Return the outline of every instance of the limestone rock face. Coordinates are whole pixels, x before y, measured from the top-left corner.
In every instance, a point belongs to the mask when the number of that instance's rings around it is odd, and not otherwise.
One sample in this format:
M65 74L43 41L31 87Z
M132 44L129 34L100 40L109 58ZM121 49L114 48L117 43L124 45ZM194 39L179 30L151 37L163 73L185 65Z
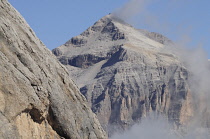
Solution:
M47 139L69 138L74 139L100 139L107 138L95 115L88 106L87 108L85 97L79 92L78 88L70 78L68 72L64 66L58 62L56 58L43 44L35 35L24 19L21 16L6 0L0 0L0 79L0 138L11 139L29 139L27 138L36 139L38 138Z
M124 129L130 126L153 111L165 114L169 120L174 122L178 126L187 123L187 119L193 115L193 111L191 103L191 97L187 81L188 77L188 73L185 67L179 61L177 57L172 54L167 53L163 51L166 44L171 42L169 39L159 34L142 30L138 30L111 15L107 15L93 25L80 35L73 38L61 46L53 50L53 52L61 62L69 69L71 76L79 86L81 91L87 99L94 113L96 114L104 129L110 134L115 131L113 127Z

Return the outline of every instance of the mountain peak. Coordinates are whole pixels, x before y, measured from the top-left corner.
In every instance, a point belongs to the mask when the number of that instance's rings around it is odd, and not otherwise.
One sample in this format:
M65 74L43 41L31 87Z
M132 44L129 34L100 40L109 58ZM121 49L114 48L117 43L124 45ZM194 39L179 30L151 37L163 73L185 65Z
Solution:
M99 22L102 21L115 22L117 22L124 25L132 27L132 26L127 23L126 22L115 15L110 13L110 14L107 15L103 17L99 20Z
M72 38L63 45L53 50L53 52L56 56L60 56L64 54L71 56L73 55L88 54L93 54L93 53L99 56L106 57L107 53L111 53L109 52L116 48L114 47L116 46L123 46L125 50L126 49L130 50L137 51L144 49L147 49L151 51L155 51L163 47L164 46L162 42L163 42L161 37L155 35L151 35L149 32L145 33L145 31L140 30L133 27L112 14L110 14L103 17L96 22L81 34Z
M189 115L179 116L184 105L184 101L177 101L180 97L178 96L184 96L180 99L188 99L182 94L188 94L187 86L185 79L187 75L185 69L174 55L168 53L164 53L162 49L165 45L167 38L160 34L149 32L150 31L136 29L118 18L111 14L103 17L81 34L71 39L65 44L53 50L54 53L62 64L66 65L71 76L80 88L81 91L88 101L93 110L96 114L105 130L111 135L113 132L111 127L116 125L125 129L141 118L147 115L147 112L156 111L165 111L169 119L175 119L177 123L184 121L183 118ZM170 93L177 89L181 85L186 85L186 86L179 89L180 94L174 93ZM174 116L173 111L178 112L179 117ZM178 107L174 106L175 103L183 107ZM172 95L176 99L171 99L170 95Z

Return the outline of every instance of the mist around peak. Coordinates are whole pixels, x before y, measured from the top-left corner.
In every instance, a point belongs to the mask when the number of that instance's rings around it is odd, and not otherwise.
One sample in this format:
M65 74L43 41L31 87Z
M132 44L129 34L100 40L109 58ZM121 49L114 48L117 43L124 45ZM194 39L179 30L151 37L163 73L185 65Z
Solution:
M189 47L189 42L192 41L191 34L188 32L182 31L178 31L183 27L177 26L177 31L169 32L173 34L179 35L178 41L172 44L166 44L162 51L175 55L183 64L187 69L190 74L189 75L190 92L192 93L193 104L194 110L194 116L186 127L183 127L184 131L173 130L173 125L168 124L168 120L162 117L160 118L150 118L142 119L141 122L136 124L127 131L123 133L116 134L110 139L127 139L131 138L142 139L177 139L209 139L210 137L209 130L210 126L209 122L210 110L210 104L209 100L210 96L210 65L207 54L201 45L198 45L194 47ZM165 22L164 24L160 21L154 16L146 9L149 4L153 4L153 2L144 0L130 0L127 4L117 10L112 14L125 21L133 25L133 23L138 25L139 22L147 24L153 28L158 28L158 30L166 30L170 28L170 24ZM146 18L143 19L135 18L139 15ZM159 0L155 0L156 3ZM186 35L188 37L182 37Z
M113 12L113 15L121 19L122 20L127 21L133 17L139 14L144 10L146 5L147 5L148 1L144 0L129 0L124 6L118 9Z
M142 118L142 120L134 125L128 130L122 133L123 132L119 132L115 134L110 138L113 139L209 139L210 137L209 130L205 128L201 127L193 126L195 127L183 127L179 129L175 129L173 125L162 115L154 114L156 113L151 113L150 116L146 117L147 118Z
M164 117L159 115L159 116L154 113L151 113L150 116L146 117L147 118L142 118L142 120L138 123L134 125L128 130L123 133L117 133L112 136L111 139L155 139L177 139L177 136L171 125L170 125Z

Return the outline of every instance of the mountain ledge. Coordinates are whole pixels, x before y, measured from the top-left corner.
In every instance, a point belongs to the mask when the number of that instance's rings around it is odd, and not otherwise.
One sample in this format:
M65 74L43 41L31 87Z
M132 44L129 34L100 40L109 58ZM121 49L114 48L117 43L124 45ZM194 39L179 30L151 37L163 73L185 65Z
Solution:
M74 37L61 46L53 50L53 52L63 65L64 64L68 68L70 75L78 85L81 91L87 99L93 111L97 116L100 122L109 135L112 135L116 130L125 130L135 123L140 121L142 117L147 117L152 111L166 115L167 119L172 122L177 126L185 125L193 115L193 107L191 104L191 95L188 83L188 71L175 55L169 53L164 51L167 44L172 43L169 39L157 33L153 33L143 30L136 29L111 15L107 15L98 21L92 26L78 36Z

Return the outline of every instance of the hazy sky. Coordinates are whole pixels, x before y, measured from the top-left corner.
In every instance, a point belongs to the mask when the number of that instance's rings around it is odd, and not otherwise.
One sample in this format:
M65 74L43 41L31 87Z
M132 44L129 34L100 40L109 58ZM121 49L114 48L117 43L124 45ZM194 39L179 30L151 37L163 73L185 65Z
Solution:
M63 44L72 37L78 35L102 17L114 11L118 8L122 7L129 0L64 0L60 1L54 0L8 0L24 17L40 39L41 39L50 50ZM210 6L210 0L146 0L151 2L145 6L143 12L135 16L135 20L130 20L130 23L137 28L147 29L147 30L160 33L175 41L179 41L187 42L190 46L202 45L208 53L210 59Z

